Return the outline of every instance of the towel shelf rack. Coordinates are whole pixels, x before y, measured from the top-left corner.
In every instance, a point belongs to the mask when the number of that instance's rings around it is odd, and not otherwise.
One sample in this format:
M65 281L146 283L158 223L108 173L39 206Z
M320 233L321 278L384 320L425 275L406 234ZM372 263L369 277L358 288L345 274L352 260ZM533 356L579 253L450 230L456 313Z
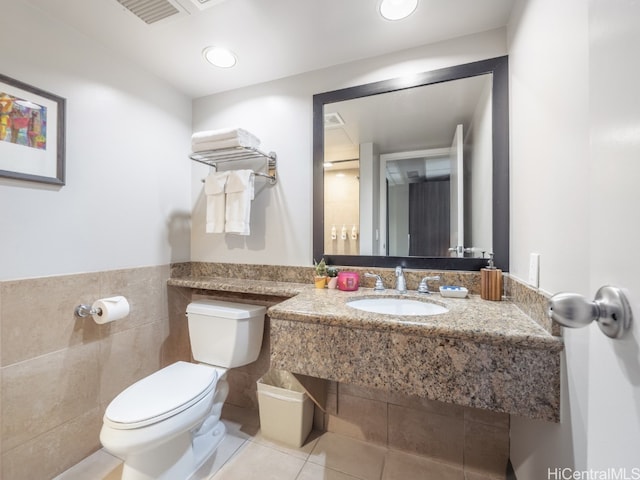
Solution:
M235 161L243 161L255 159L267 159L266 168L267 172L258 171L254 170L254 175L267 178L270 184L273 185L277 182L277 155L273 152L265 153L253 147L232 147L223 149L209 150L198 152L194 152L189 155L190 159L207 165L216 168L220 164Z

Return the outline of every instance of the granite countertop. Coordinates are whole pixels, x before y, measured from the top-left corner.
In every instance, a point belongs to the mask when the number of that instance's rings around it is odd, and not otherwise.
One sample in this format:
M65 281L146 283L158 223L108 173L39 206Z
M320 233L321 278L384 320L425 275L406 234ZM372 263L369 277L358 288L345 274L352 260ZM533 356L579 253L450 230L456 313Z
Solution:
M168 284L172 286L228 292L257 294L287 297L293 297L308 289L313 288L313 285L299 283L265 280L260 280L220 277L206 277L190 276L188 277L177 277L168 279Z
M217 277L188 277L169 278L168 285L207 290L280 296L290 298L269 308L268 313L271 318L276 319L381 331L389 331L410 335L451 338L497 345L504 344L553 351L563 350L562 339L550 334L509 301L494 302L481 299L479 295L470 295L464 299L442 297L438 292L427 295L411 291L401 295L393 289L377 292L370 288L361 288L357 291L349 292L337 290L317 289L311 284ZM346 302L354 298L369 298L378 296L407 298L436 303L446 307L449 311L442 314L423 316L399 316L366 312L348 306Z
M401 295L390 289L383 292L377 292L372 289L362 288L353 292L308 288L296 296L271 307L268 312L270 317L281 320L287 320L382 331L392 331L404 334L422 336L433 336L471 340L478 343L520 345L524 347L560 351L563 347L562 339L551 335L510 302L494 302L483 300L477 295L471 295L464 299L442 297L438 292L428 295L410 292ZM374 298L378 296L413 299L435 303L446 307L449 311L442 314L422 316L399 316L367 312L348 306L346 302L355 298Z

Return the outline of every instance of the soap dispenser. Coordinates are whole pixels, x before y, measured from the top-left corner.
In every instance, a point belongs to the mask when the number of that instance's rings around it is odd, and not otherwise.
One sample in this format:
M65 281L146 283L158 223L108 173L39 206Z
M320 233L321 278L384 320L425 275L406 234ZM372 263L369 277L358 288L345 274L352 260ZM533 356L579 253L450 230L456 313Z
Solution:
M502 298L503 283L502 282L502 271L494 266L493 252L488 255L490 256L487 267L481 269L481 298L487 300L496 301L500 301Z

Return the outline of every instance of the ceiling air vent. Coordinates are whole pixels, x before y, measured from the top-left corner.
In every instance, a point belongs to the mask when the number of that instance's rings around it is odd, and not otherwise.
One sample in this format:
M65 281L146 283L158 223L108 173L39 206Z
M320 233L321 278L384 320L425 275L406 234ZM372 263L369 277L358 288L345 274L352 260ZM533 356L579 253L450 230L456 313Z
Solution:
M166 0L116 0L122 5L146 23L151 24L155 23L172 16L181 13L173 4Z
M345 123L341 116L336 112L332 112L324 114L324 128L334 128L339 127L345 125Z

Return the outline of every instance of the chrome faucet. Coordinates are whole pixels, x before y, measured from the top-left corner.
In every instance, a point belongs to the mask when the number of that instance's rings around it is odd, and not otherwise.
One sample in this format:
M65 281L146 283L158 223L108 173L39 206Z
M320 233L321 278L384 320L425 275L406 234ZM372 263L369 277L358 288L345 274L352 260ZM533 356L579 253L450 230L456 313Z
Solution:
M438 281L440 280L440 276L427 276L422 279L420 283L417 291L420 293L424 293L428 294L431 293L429 290L427 282L431 280Z
M396 278L397 276L396 285L396 290L400 293L405 293L407 292L406 283L402 266L397 266L395 272Z

